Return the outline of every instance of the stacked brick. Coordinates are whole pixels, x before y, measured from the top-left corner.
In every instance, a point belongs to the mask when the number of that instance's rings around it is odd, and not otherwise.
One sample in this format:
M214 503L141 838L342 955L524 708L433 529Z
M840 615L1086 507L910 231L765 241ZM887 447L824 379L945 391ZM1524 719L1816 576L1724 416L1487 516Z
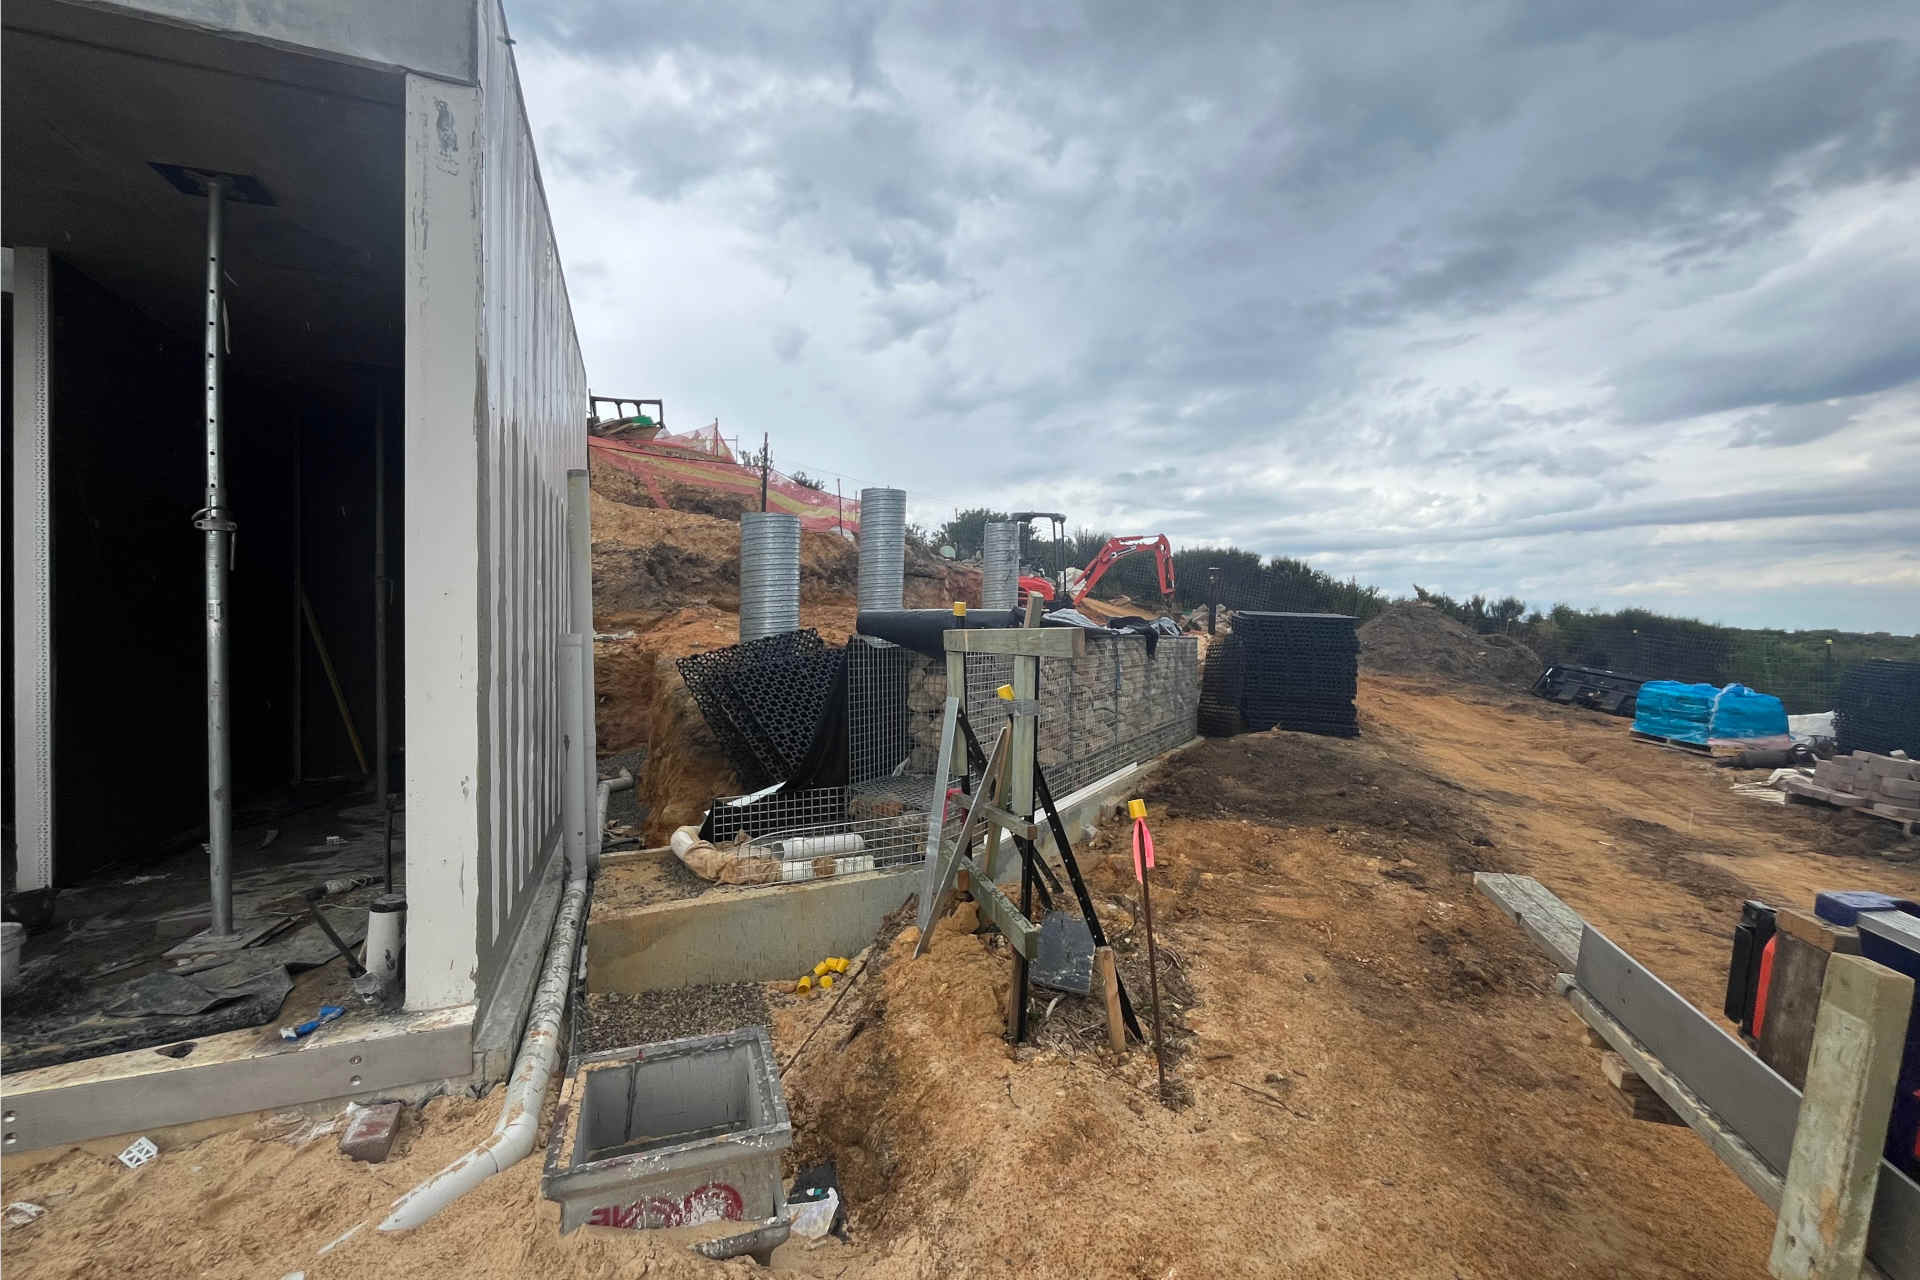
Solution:
M1787 775L1777 785L1788 794L1866 812L1895 821L1910 822L1920 819L1920 761L1866 752L1857 752L1817 762L1813 776Z
M1036 757L1056 791L1064 791L1132 760L1153 756L1194 736L1200 697L1198 643L1190 638L1159 638L1150 657L1142 637L1090 633L1084 658L1042 659L1039 680L1040 715L1036 736ZM923 776L933 773L946 691L944 660L915 654L909 664L906 683L909 730L913 748L906 772ZM971 671L968 705L985 748L998 724L992 714L993 671Z

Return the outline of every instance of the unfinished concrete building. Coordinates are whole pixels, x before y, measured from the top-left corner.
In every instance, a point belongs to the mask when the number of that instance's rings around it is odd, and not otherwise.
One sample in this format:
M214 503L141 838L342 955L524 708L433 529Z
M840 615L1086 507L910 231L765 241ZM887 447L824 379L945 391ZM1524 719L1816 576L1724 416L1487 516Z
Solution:
M569 534L569 471L585 467L586 379L502 11L496 0L299 0L229 6L186 0L16 0L4 12L4 231L7 253L8 873L18 891L57 890L56 925L27 948L78 950L67 976L136 972L184 934L238 920L324 876L383 875L385 794L402 795L399 865L389 878L408 898L405 1009L350 1017L284 1049L259 1029L197 1036L178 1057L139 1048L7 1074L5 1145L13 1149L504 1072L560 894L569 751L592 760L579 720L579 653ZM224 634L224 728L210 724L207 640L216 622ZM228 741L227 831L221 831L217 744ZM280 1021L308 1015L298 987Z

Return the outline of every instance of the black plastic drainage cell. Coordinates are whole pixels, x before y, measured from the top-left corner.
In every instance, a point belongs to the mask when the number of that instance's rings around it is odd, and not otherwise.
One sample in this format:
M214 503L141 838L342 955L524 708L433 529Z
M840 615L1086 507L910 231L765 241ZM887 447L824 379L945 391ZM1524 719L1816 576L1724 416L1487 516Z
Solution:
M766 1253L787 1237L778 1154L791 1145L791 1127L766 1028L753 1027L586 1056L565 1089L554 1121L542 1183L543 1195L561 1205L563 1234L585 1224L635 1229L689 1229L689 1244L711 1257Z

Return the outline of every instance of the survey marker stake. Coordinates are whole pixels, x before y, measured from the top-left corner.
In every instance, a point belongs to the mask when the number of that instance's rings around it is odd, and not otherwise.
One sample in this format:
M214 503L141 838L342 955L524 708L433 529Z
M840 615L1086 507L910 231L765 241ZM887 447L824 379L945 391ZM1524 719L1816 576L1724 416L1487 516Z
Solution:
M1136 875L1141 887L1142 906L1147 942L1149 975L1153 1014L1156 1065L1160 1100L1167 1105L1163 1028L1157 978L1157 956L1153 930L1149 872L1154 867L1154 852L1151 834L1146 824L1146 808L1143 799L1135 798L1128 802L1128 811L1133 820L1133 850Z

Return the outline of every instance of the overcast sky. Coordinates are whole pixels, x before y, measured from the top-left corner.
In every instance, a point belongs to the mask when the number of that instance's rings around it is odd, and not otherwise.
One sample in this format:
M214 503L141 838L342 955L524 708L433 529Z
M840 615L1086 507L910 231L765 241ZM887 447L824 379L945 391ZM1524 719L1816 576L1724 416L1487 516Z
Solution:
M1402 594L1412 586L1604 607L1634 604L1742 625L1920 630L1920 16L1910 3L1775 5L1714 0L1549 0L1406 4L653 4L622 0L508 0L518 59L593 389L665 398L670 426L770 437L776 466L908 489L911 517L930 526L964 505L1064 508L1077 524L1283 553Z

